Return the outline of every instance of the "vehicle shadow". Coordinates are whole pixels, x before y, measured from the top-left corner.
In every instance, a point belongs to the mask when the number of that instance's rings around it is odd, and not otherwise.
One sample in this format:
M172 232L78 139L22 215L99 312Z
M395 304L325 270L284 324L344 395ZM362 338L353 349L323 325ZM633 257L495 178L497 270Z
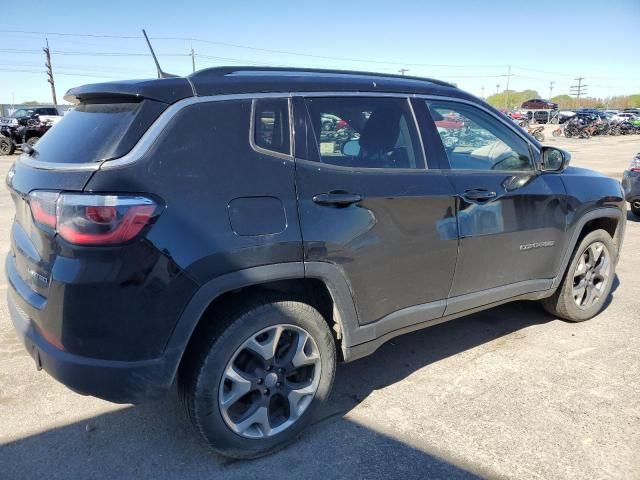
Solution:
M216 474L229 478L280 478L285 475L291 478L476 478L493 475L462 463L409 438L398 440L383 431L381 426L368 426L350 420L344 416L373 392L399 382L409 375L436 362L528 327L554 320L534 302L516 302L399 337L388 342L369 357L339 366L332 397L321 410L315 423L298 442L270 456L252 461L233 461L213 454L191 428L182 412L175 390L164 400L123 409L50 430L4 445L0 449L0 463L7 478L80 478L188 478Z

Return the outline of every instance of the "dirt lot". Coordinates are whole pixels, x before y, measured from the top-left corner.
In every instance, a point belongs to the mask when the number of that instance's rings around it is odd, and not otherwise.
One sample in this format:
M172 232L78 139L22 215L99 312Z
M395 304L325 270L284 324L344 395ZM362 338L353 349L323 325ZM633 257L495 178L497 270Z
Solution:
M583 324L571 324L549 317L535 304L515 303L397 338L368 358L339 367L334 396L322 419L293 446L269 457L249 462L234 462L212 455L186 424L173 393L165 400L137 407L117 405L73 393L39 371L13 334L5 302L0 300L0 477L5 478L278 478L513 478L570 479L601 478L640 479L640 254L640 223L630 215L612 302L600 316ZM640 137L594 138L588 141L550 137L548 142L572 151L574 165L592 168L618 178L640 146ZM12 208L6 188L0 188L0 251L7 251ZM14 157L0 157L0 175L2 179ZM4 274L0 272L0 296L7 288Z

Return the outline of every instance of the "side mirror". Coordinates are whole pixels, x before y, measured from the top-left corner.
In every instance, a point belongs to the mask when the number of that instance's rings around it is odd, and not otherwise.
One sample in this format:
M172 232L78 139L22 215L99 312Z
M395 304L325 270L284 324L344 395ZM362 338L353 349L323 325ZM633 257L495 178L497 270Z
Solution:
M356 157L359 155L360 149L359 140L349 140L343 144L342 149L342 154L346 156Z
M541 171L558 172L562 171L570 164L571 155L566 151L553 147L547 146L543 146L541 156Z

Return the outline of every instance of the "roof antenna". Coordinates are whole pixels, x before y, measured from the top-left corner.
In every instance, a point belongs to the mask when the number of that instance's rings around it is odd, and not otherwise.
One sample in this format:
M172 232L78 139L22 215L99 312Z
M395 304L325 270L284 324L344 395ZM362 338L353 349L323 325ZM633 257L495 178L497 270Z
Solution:
M152 55L154 61L157 69L158 78L174 78L179 76L172 74L164 72L161 68L157 58L148 37L145 30L141 29L145 38Z

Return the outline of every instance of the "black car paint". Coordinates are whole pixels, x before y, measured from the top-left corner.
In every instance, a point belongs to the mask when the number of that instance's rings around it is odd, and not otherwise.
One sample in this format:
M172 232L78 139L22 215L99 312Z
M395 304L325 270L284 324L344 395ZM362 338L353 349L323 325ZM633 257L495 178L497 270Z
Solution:
M140 401L163 392L171 383L182 355L205 309L222 293L271 281L311 278L323 280L334 300L341 331L343 356L348 360L368 354L392 336L515 298L539 298L549 294L563 272L585 215L622 216L623 200L619 183L573 167L560 174L535 171L523 179L512 173L466 174L449 171L442 145L422 102L414 103L429 170L358 170L315 163L307 148L306 122L295 91L440 95L475 103L501 117L493 108L454 87L412 79L327 73L280 75L267 72L257 75L197 74L187 78L80 87L68 93L75 98L146 96L169 104L193 95L242 94L237 98L192 104L179 111L148 150L135 162L115 168L76 170L45 170L20 159L7 180L18 209L6 265L11 316L37 363L59 380L77 390L119 402ZM139 240L115 247L77 247L35 226L24 198L32 189L157 195L165 210ZM268 93L293 97L296 160L256 152L248 142L252 97ZM341 208L314 203L314 195L338 190L361 194L363 201ZM469 187L495 189L499 198L485 203L465 201L460 194ZM520 251L522 243L555 240L554 248ZM489 219L479 223L459 224L463 214ZM534 152L541 145L527 137Z

